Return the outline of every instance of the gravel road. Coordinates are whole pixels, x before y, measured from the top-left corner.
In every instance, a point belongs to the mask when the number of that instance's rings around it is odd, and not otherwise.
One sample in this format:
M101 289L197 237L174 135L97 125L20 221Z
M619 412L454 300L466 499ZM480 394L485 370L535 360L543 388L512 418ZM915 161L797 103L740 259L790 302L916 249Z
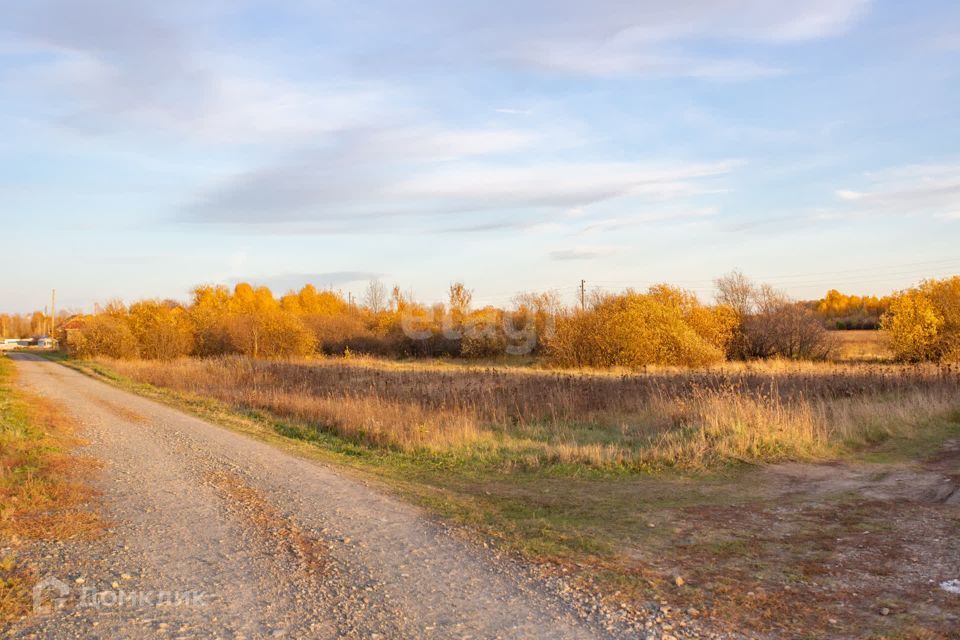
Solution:
M99 540L44 545L36 558L41 575L63 582L48 582L49 613L26 619L11 630L12 637L64 638L81 637L260 638L264 637L463 638L610 638L618 633L588 621L518 565L450 533L419 510L324 465L298 457L29 354L14 354L20 386L61 403L79 422L88 445L80 451L103 462L96 488L102 492L102 512L112 525ZM57 588L70 591L57 602Z

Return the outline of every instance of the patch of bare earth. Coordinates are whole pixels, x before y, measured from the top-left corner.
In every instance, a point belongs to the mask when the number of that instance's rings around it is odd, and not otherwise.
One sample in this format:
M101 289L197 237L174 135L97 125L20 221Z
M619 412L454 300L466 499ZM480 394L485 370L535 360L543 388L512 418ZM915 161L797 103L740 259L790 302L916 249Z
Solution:
M960 443L951 442L935 459L914 466L822 465L781 464L761 474L769 496L739 504L677 508L669 516L669 535L635 552L634 559L658 570L662 576L681 576L683 584L659 584L680 607L693 607L724 627L790 638L825 637L955 639L960 628L960 596L941 589L940 582L960 577L960 506L957 502L960 473Z

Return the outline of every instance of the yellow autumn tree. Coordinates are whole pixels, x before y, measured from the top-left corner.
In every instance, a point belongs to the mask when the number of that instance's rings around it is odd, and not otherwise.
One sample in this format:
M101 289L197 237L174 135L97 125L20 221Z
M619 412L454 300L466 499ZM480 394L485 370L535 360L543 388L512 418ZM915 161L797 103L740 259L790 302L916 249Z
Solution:
M291 292L282 297L280 301L281 309L297 315L309 331L313 334L317 348L327 353L344 353L348 351L375 352L379 350L378 341L371 328L372 319L369 311L347 302L340 293L328 290L320 291L308 283L297 292Z
M919 288L930 301L937 314L943 321L939 331L936 350L936 356L940 361L960 362L960 275L949 278L925 281Z
M283 309L268 287L253 287L247 283L241 283L236 285L227 305L226 332L234 349L239 352L252 357L288 357L312 353L317 341L296 313Z
M177 303L170 301L144 300L131 305L128 315L129 326L138 344L140 357L147 359L160 359L167 360L187 355L192 352L194 343L194 328L185 310Z
M66 345L69 355L76 357L106 356L119 359L136 358L139 354L138 342L130 327L124 310L113 308L109 312L97 314L86 319L80 329L72 334Z
M554 336L549 341L547 347L551 362L561 366L583 366L606 367L610 366L639 367L649 365L677 365L700 366L723 361L725 336L732 331L714 326L713 322L726 324L732 316L720 311L716 315L703 309L692 293L658 284L645 294L629 291L622 295L613 295L602 298L590 309L574 313L558 319Z
M652 286L648 293L653 299L672 308L697 335L722 351L726 351L733 337L739 322L736 311L727 305L706 306L701 304L694 293L665 284Z
M911 289L903 292L894 298L887 313L881 319L881 328L889 335L891 348L898 359L911 362L938 359L938 345L941 330L944 325L944 319L926 293L918 289Z
M227 327L227 322L230 304L230 291L223 285L201 285L193 289L193 299L188 312L189 317L194 327L194 354L202 356L209 356L236 352L231 342Z

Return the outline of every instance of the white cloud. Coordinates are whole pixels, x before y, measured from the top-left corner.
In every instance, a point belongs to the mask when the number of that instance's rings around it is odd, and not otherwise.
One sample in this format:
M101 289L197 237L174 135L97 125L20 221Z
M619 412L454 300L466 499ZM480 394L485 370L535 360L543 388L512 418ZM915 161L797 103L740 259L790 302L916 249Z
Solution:
M651 75L714 78L747 78L781 73L780 69L760 61L697 51L697 39L778 44L829 36L846 31L866 9L866 0L801 0L791 3L758 3L753 0L658 0L647 2L600 0L591 4L542 0L497 1L437 13L435 1L374 2L365 8L362 28L348 9L326 3L231 4L212 0L169 6L141 0L116 3L109 0L38 0L14 5L5 17L5 47L17 64L0 66L0 80L13 92L44 106L37 118L47 126L64 127L106 137L125 137L135 150L160 141L201 145L262 144L273 157L308 144L336 144L328 139L346 131L369 128L399 130L398 138L383 143L427 149L437 159L512 152L548 139L572 141L577 134L575 126L552 131L526 117L532 131L435 125L418 127L416 123L435 122L438 114L426 112L431 90L420 83L437 68L468 73L478 65L506 65L593 76ZM224 27L251 17L244 12L268 9L280 16L296 15L321 40L323 34L337 34L335 47L304 47L304 43L255 40ZM601 185L601 176L570 176L569 192L617 191L617 185ZM504 116L531 116L534 109L508 104L493 111ZM472 170L473 176L506 185L509 179ZM521 176L521 192L537 176ZM415 182L398 188L428 190ZM437 176L453 184L457 176Z
M838 35L848 30L867 10L871 0L814 0L806 2L778 3L767 3L761 8L757 8L756 3L748 2L742 8L748 11L754 8L760 15L760 19L753 24L754 28L764 25L761 30L753 32L752 37L773 42L787 42L809 40Z
M239 142L295 137L381 121L406 108L403 93L395 87L409 70L420 74L438 66L455 69L481 64L509 64L594 76L649 75L712 78L748 78L778 74L783 70L760 61L698 51L697 40L782 44L837 35L849 29L866 10L868 0L798 0L788 3L747 0L653 0L649 1L597 0L592 3L519 0L458 6L456 10L437 12L436 1L374 2L365 8L362 28L348 9L325 3L282 2L261 7L280 14L293 13L318 34L335 33L342 42L336 49L312 53L323 71L291 80L237 36L230 37L221 26L249 7L209 0L173 6L135 0L117 4L106 0L39 0L15 5L5 17L11 48L37 53L20 75L18 90L45 87L45 96L72 110L64 121L90 130L122 128L124 119L133 125ZM530 110L507 107L495 110L501 114L529 115ZM299 52L277 45L286 64Z
M828 211L827 216L848 215L927 215L949 219L956 218L960 196L960 164L916 164L866 174L866 187L858 190L844 189L837 191L838 198L848 203L847 208Z
M215 80L212 100L196 113L193 119L183 125L196 135L229 142L288 139L297 142L303 137L366 124L387 111L390 97L382 88L361 85L305 86L277 80L269 80L224 74ZM169 120L168 125L175 127L177 123Z
M446 128L434 126L419 126L400 128L381 132L378 145L382 153L401 153L405 155L427 157L437 160L444 159L456 159L469 156L493 154L515 151L530 147L542 137L539 132L529 129L502 128L490 127L472 129L460 128Z
M269 71L225 57L210 55L204 58L204 68L186 67L182 76L167 79L161 73L153 86L145 79L128 77L133 73L113 57L49 45L35 45L31 52L43 61L29 64L8 74L7 83L21 92L39 95L50 105L60 105L60 122L82 130L116 132L125 130L185 136L189 140L224 143L301 141L305 137L367 124L391 113L395 116L405 108L400 93L382 86L356 82L300 84L272 77Z
M853 201L862 199L866 194L857 191L842 189L836 191L836 194L840 199L848 201Z
M506 130L400 130L381 131L343 137L332 147L297 154L284 162L228 178L204 192L184 213L189 221L227 223L339 222L348 226L368 226L370 218L420 218L438 214L473 215L472 219L456 221L459 228L483 229L541 223L544 215L555 217L584 216L589 205L622 199L651 203L675 201L718 190L716 182L740 164L734 160L709 163L571 162L521 162L502 154L532 143L537 137L529 132Z
M363 38L358 38L356 55L370 67L385 70L444 68L491 63L550 69L564 73L588 75L665 75L736 78L764 76L780 70L761 61L720 54L718 44L747 42L771 47L840 35L848 31L867 10L871 0L796 0L789 2L746 0L600 0L585 2L573 0L492 0L481 3L463 3L437 10L439 0L376 0L363 4ZM329 3L314 5L313 16L318 23L337 19ZM359 43L376 41L377 60L371 60L368 49ZM709 42L709 53L697 44Z
M626 75L686 76L712 78L747 78L780 74L782 70L756 61L698 54L693 43L699 38L779 45L843 34L865 13L870 0L800 0L793 2L757 2L753 0L668 0L641 2L601 1L590 3L557 3L535 0L521 3L535 19L485 25L503 35L493 42L483 42L487 47L498 46L506 55L526 64L579 74L607 76Z
M552 250L549 255L552 259L564 261L573 260L589 260L612 256L620 252L621 248L607 245L595 246L578 246L570 248Z
M403 184L414 176L465 163L474 158L502 162L502 156L525 149L542 139L539 131L496 127L476 128L448 128L437 126L412 126L357 129L333 134L322 144L287 153L282 160L266 163L260 168L226 177L207 188L187 210L186 219L213 222L279 222L410 213L414 210L426 213L441 205L435 201L421 201L429 196L424 188L413 194Z
M719 208L712 206L703 207L673 206L649 212L641 212L623 216L599 219L589 223L579 231L579 235L587 235L617 231L653 223L672 222L670 223L683 222L690 223L711 218L719 213Z
M660 167L635 163L560 163L512 166L461 166L451 169L422 172L390 188L389 193L403 197L418 198L426 197L461 202L463 209L545 205L569 209L620 196L639 195L668 198L690 195L699 191L700 187L695 184L698 179L718 176L729 172L736 163L728 162Z
M665 202L693 209L687 199L723 188L715 183L737 165L731 162L638 162L618 151L611 162L610 140L593 141L580 123L545 121L546 106L535 97L498 95L505 107L449 108L450 94L436 89L436 70L454 74L520 68L596 76L650 75L743 78L780 73L779 68L739 55L716 54L732 43L777 45L841 34L852 26L868 5L867 0L798 0L789 4L746 0L599 0L593 3L539 0L464 4L438 13L436 0L365 4L363 21L338 3L225 3L209 0L167 7L143 0L115 3L108 0L39 0L18 5L8 16L10 39L20 52L16 73L0 72L17 94L33 94L36 104L53 105L40 118L111 136L130 136L125 142L139 153L158 139L190 143L209 151L206 167L229 173L198 188L180 217L189 221L248 224L340 221L345 227L372 218L476 214L479 220L453 221L463 227L489 227L492 211L503 219L556 217L577 210L588 225L597 203L630 201L648 211L666 211ZM267 8L280 24L296 15L312 39L266 43L234 28ZM537 118L511 118L507 127L490 110L505 116L531 115L535 103ZM251 146L230 154L212 146L226 143ZM176 149L176 160L194 161L201 155ZM469 121L478 111L493 116L490 121ZM235 165L252 167L238 174Z
M593 76L609 76L638 75L668 77L676 76L715 79L745 79L780 75L784 73L782 69L744 60L730 59L702 58L688 54L669 52L641 43L610 41L598 43L590 40L576 41L563 40L534 43L525 46L520 55L521 60L538 67Z

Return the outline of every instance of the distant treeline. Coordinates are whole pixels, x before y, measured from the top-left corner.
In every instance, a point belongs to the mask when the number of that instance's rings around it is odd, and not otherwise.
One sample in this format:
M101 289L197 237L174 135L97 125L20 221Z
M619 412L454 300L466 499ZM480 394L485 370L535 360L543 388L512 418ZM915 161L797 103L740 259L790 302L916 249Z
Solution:
M718 280L720 295L718 304L703 304L694 294L668 285L657 285L644 292L629 290L619 294L594 294L585 308L565 306L556 292L519 294L508 308L472 306L472 292L459 282L450 286L447 302L427 306L416 302L396 286L390 292L378 281L371 282L362 303L352 304L336 291L320 291L310 285L277 298L268 288L240 284L231 289L221 286L197 286L188 305L166 300L143 300L130 305L109 303L98 314L74 318L62 324L59 338L66 349L75 356L104 355L119 358L169 359L187 355L245 354L254 357L293 357L319 352L330 354L369 354L394 357L446 357L487 358L510 354L533 355L560 366L708 365L729 358L773 357L824 358L832 347L822 322L808 307L764 286L755 286L738 273Z
M48 335L51 330L51 319L49 314L39 311L25 314L18 314L0 313L0 338L33 338ZM57 323L61 322L69 317L71 313L61 310L57 315Z
M824 321L829 329L879 329L881 318L888 310L893 299L892 295L883 297L850 295L844 294L833 288L822 299L811 303L811 307Z
M81 357L100 355L118 358L170 359L179 357L236 354L268 358L297 357L316 353L350 355L365 354L389 357L442 357L489 358L509 354L531 355L556 366L591 367L666 365L701 366L732 359L770 358L825 359L835 349L829 330L844 322L859 328L878 327L888 332L896 355L905 360L951 360L960 355L960 277L929 282L885 298L849 296L831 290L820 302L799 302L766 285L758 285L736 271L715 281L717 290L714 304L703 303L691 292L664 284L642 291L628 290L615 294L594 293L584 305L566 306L556 292L519 294L507 308L472 306L472 292L460 283L451 284L446 302L429 305L418 303L396 286L390 291L381 282L372 280L361 302L347 301L339 292L318 290L310 285L278 297L269 289L243 283L232 287L199 285L187 304L169 300L143 300L128 306L114 301L93 314L77 316L60 323L57 336L68 353Z

